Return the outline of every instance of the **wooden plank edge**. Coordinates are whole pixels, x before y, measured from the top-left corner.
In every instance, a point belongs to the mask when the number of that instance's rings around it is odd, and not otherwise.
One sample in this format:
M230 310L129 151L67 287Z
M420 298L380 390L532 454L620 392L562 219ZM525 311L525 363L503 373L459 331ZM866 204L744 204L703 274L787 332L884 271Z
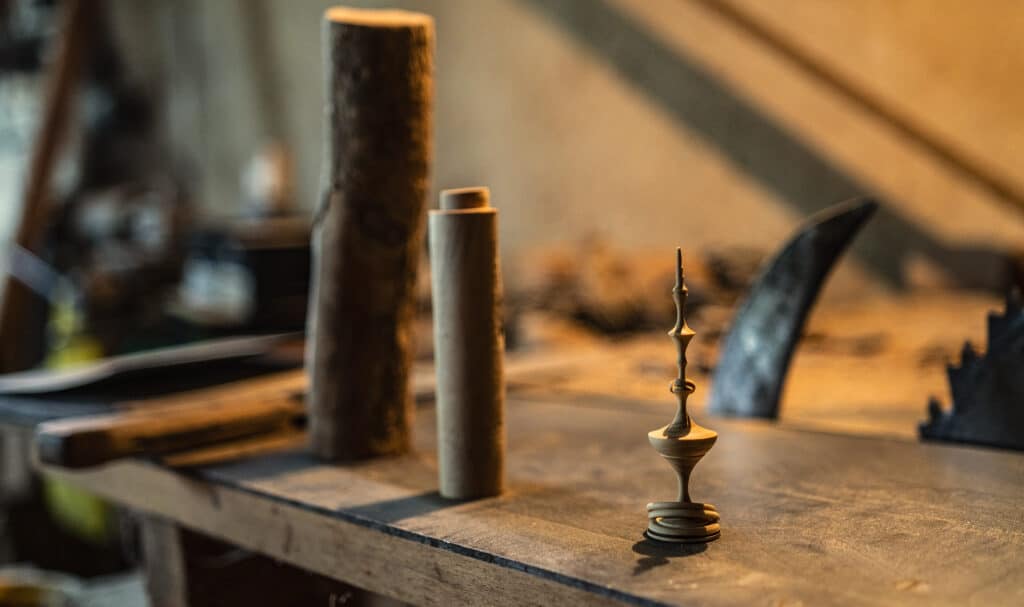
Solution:
M418 605L468 605L491 604L516 605L622 605L662 606L666 604L588 581L410 531L345 512L320 508L243 488L189 477L142 461L127 461L80 473L41 465L42 471L133 509L166 518L180 525L313 572L373 592Z

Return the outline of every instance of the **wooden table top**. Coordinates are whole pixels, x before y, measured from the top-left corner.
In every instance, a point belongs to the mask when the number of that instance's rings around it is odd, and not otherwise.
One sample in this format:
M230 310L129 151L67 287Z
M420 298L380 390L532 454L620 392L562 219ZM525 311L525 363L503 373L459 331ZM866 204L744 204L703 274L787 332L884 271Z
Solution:
M341 466L319 464L300 448L184 472L141 461L126 461L88 472L51 471L124 505L170 518L184 525L335 579L416 604L538 604L743 605L1024 604L1024 454L926 443L891 438L846 436L790 429L766 422L697 418L721 434L718 443L696 470L690 489L695 499L713 503L722 514L722 539L707 545L676 549L644 540L646 502L673 498L675 490L673 473L647 443L646 432L667 422L674 406L667 399L664 409L625 400L512 400L507 404L509 492L498 498L460 503L445 501L437 495L433 410L429 405L418 408L416 455Z

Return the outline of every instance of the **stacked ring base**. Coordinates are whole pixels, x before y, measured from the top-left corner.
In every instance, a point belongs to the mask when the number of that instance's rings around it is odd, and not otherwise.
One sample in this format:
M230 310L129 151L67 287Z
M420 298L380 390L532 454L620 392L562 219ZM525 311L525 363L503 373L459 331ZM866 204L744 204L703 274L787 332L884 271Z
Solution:
M699 503L677 502L654 502L647 505L649 524L645 535L650 539L670 543L700 543L713 541L720 536L719 514L713 505Z

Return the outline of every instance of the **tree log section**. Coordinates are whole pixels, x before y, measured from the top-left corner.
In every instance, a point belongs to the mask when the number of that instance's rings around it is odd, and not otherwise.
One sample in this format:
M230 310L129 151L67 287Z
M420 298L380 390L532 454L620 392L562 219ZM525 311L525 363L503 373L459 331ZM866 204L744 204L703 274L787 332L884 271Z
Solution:
M503 485L505 452L502 305L502 288L497 242L497 211L488 205L489 192L485 187L442 191L441 209L430 213L429 222L437 395L438 453L441 496L455 499L468 499L500 494Z
M349 460L408 451L413 406L409 385L412 351L412 326L417 263L422 241L431 156L432 62L434 27L430 16L402 11L364 11L338 8L326 11L324 33L327 103L327 132L322 201L316 213L313 236L315 285L311 304L308 361L311 385L310 416L311 443L315 453L326 460Z

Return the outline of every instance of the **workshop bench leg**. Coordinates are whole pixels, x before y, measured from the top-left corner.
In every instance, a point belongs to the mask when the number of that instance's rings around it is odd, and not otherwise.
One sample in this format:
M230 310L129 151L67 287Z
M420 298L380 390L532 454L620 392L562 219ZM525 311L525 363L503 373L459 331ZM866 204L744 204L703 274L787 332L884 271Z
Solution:
M143 572L151 607L208 607L228 605L243 605L250 607L289 605L328 607L352 606L395 607L403 603L286 564L181 527L166 519L143 514L140 518L140 538L142 546Z

